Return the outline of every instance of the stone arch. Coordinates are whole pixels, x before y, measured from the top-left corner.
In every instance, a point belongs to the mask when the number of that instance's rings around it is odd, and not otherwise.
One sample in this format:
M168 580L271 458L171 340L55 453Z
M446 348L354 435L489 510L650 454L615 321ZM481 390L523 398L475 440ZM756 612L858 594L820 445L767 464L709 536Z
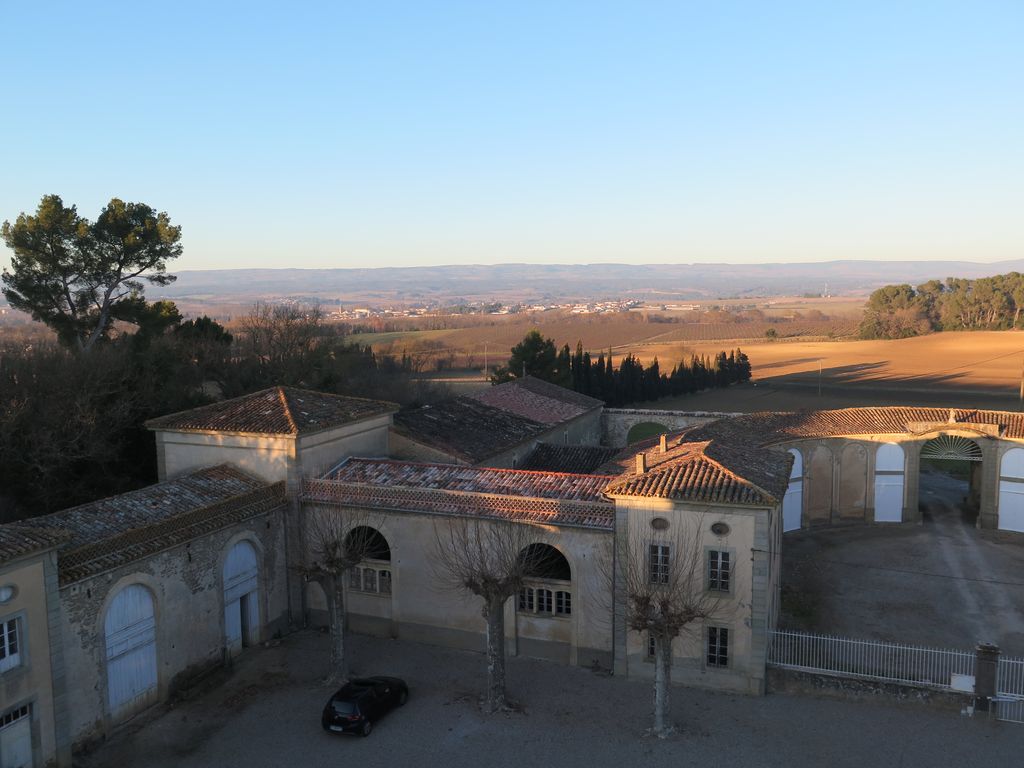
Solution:
M549 579L572 582L572 569L566 556L558 548L546 543L532 543L523 548L520 554L520 559L526 561L526 569L525 574L527 578Z
M811 450L807 466L806 480L805 484L807 521L809 525L825 523L830 521L833 504L834 459L832 450L824 445L817 445Z
M346 536L346 546L360 549L366 551L366 560L377 560L387 562L391 562L391 547L386 537L376 528L369 526L363 525L352 528Z
M635 424L630 428L627 434L627 444L631 445L637 442L669 432L671 430L666 426L658 422L650 421L644 421Z
M1024 532L1024 448L1011 448L1003 454L1000 461L998 507L998 528L1004 530Z
M841 517L849 519L864 519L867 502L868 458L866 447L858 443L848 443L841 449L839 461L839 474L837 486L837 511Z
M112 720L119 722L155 703L158 697L157 633L156 597L148 586L134 580L111 592L102 616L105 653L106 682L108 711Z
M578 609L573 588L572 567L567 556L560 548L548 543L534 542L524 547L519 554L524 566L524 580L515 601L515 621L517 654L571 663L575 657L575 643Z
M875 460L874 497L874 518L876 522L902 522L904 505L906 461L906 455L903 447L895 443L884 443L877 448Z
M788 451L794 458L790 474L788 487L783 500L783 531L797 530L802 526L803 506L803 479L804 473L802 452L796 448L789 448Z

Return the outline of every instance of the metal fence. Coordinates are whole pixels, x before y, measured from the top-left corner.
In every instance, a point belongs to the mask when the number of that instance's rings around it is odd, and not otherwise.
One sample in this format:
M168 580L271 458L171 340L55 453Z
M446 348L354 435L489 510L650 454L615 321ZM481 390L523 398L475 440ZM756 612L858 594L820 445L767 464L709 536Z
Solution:
M975 652L914 646L896 643L853 639L788 630L770 631L768 658L769 665L795 670L826 673L840 676L924 686L941 690L964 689L954 685L954 675L973 678L975 667ZM974 682L965 678L964 683L969 686Z
M998 661L996 682L997 694L994 704L996 716L1001 721L1024 723L1024 658L1000 657Z

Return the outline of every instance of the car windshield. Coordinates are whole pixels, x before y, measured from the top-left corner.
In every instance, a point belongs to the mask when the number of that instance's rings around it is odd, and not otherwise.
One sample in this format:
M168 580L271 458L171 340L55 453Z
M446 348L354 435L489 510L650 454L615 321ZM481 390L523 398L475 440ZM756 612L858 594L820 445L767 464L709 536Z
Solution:
M356 705L352 702L335 700L330 703L335 713L343 715L353 714L357 713Z

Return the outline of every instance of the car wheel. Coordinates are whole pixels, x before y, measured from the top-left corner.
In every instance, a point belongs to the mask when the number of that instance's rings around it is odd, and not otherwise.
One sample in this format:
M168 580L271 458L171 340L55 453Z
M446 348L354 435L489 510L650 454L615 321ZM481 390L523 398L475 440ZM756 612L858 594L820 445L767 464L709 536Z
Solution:
M373 727L371 721L365 721L362 728L361 732L361 736L366 737L370 735Z
M404 690L400 692L398 699L398 706L402 706L407 702L408 698L408 691Z

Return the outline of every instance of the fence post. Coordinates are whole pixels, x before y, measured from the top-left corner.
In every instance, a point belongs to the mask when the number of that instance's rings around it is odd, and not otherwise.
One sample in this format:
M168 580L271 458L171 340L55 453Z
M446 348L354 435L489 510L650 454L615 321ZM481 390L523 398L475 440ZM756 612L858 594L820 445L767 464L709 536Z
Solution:
M997 645L986 643L979 643L976 649L975 680L975 710L985 712L989 711L991 699L995 697L997 692L997 679L998 659L1001 652Z

